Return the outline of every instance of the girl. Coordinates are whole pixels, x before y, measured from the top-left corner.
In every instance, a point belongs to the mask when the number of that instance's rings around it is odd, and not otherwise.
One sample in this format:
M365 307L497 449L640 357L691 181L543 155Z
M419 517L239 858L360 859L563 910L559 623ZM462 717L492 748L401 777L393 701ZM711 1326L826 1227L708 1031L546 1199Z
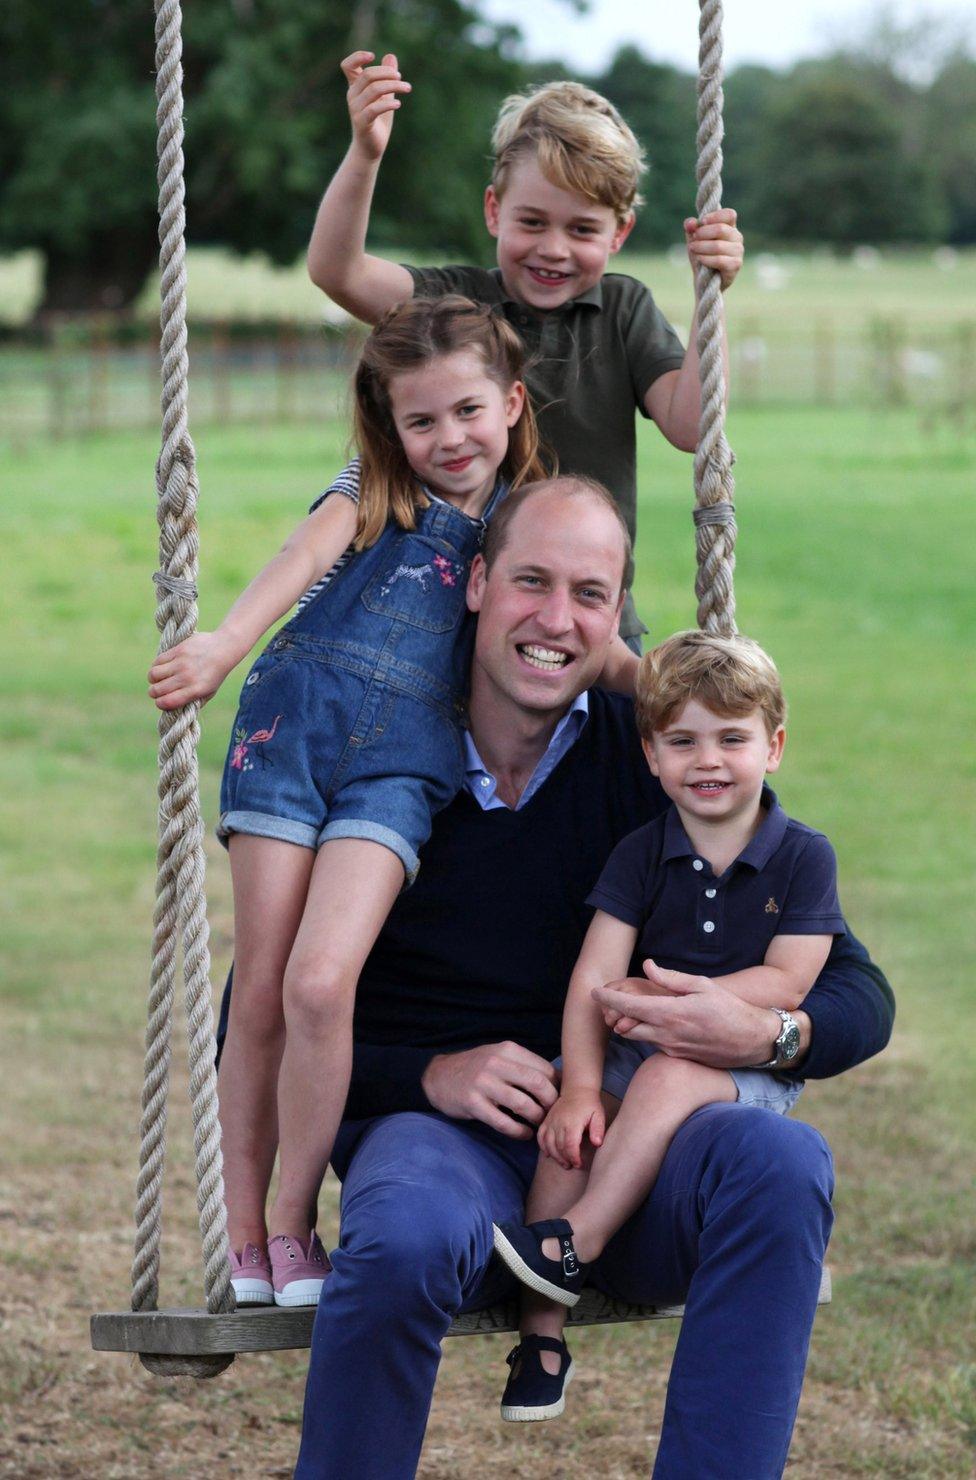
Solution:
M197 634L163 654L150 669L150 695L162 710L209 698L261 635L305 592L294 617L275 635L246 678L223 777L219 834L229 848L235 911L235 981L219 1082L232 1283L241 1304L316 1305L329 1265L310 1223L347 1093L351 1062L353 1004L359 972L400 889L414 878L433 814L453 797L464 777L458 724L469 667L465 597L468 568L493 509L507 489L542 474L535 423L523 386L521 341L502 317L461 297L409 301L389 313L368 337L355 377L355 435L360 458L358 499L354 477L324 498L241 596L215 632ZM266 1222L264 1212L277 1145L280 1151L280 1182Z

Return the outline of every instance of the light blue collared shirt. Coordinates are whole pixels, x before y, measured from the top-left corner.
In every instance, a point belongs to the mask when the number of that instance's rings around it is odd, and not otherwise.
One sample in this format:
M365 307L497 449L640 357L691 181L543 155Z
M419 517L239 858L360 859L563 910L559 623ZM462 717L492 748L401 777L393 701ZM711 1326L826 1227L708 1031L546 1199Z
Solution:
M577 740L588 718L588 694L584 691L573 702L567 712L558 723L547 748L537 764L514 810L520 810L528 803ZM470 731L465 731L466 772L465 785L484 811L504 808L508 805L497 794L497 780L487 770L472 739Z

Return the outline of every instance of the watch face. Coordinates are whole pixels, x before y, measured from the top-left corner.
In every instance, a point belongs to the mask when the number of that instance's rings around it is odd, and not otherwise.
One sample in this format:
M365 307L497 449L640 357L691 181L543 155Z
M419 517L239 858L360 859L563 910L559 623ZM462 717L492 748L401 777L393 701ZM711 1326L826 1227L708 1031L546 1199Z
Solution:
M786 1061L792 1060L798 1053L800 1045L800 1034L798 1025L794 1022L788 1025L778 1041L779 1054L781 1058Z

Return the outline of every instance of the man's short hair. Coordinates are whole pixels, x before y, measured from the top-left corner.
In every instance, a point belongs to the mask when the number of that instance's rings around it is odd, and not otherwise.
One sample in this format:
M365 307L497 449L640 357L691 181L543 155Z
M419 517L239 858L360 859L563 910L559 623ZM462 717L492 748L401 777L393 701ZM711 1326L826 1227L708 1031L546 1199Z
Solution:
M525 158L534 156L544 177L556 186L612 210L620 224L641 201L637 190L645 165L643 148L616 108L601 95L577 82L559 80L504 99L492 135L494 160L492 183L499 198L505 191L511 166Z
M509 493L502 501L489 524L481 552L487 572L507 544L511 523L524 503L537 494L551 492L566 496L588 497L602 505L612 514L620 530L623 553L621 591L630 590L634 575L634 563L631 537L622 513L609 490L596 480L584 475L565 474L525 484Z
M636 684L636 712L639 731L645 741L668 725L690 700L696 700L718 715L739 718L759 708L770 736L785 722L787 709L779 674L770 656L753 640L742 635L718 636L694 630L677 633L644 655L639 666Z

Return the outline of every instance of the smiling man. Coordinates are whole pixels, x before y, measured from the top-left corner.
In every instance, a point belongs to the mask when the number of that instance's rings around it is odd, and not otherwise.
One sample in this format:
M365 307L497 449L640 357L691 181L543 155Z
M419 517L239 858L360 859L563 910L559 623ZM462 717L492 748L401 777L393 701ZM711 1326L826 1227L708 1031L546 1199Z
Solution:
M630 547L621 516L606 491L584 479L568 478L519 489L501 507L470 576L469 605L478 613L464 789L437 818L416 885L401 896L364 970L357 998L353 1084L333 1162L343 1182L341 1237L315 1321L297 1476L349 1480L407 1480L416 1473L444 1336L458 1311L482 1307L512 1291L511 1275L492 1259L492 1223L520 1218L536 1160L535 1131L554 1099L561 1016L569 975L590 918L584 901L619 838L663 810L666 798L644 762L629 701L590 686L604 668L630 575ZM768 1480L782 1473L794 1421L831 1219L830 1153L817 1131L752 1106L727 1103L700 1110L676 1134L653 1191L592 1267L592 1282L621 1301L686 1305L653 1474L660 1477ZM881 1050L893 1016L890 989L850 934L837 937L830 958L797 1018L803 1075L833 1075ZM729 1068L768 1063L780 1054L781 1018L699 978L673 1000L657 998L646 1031L666 1052Z

